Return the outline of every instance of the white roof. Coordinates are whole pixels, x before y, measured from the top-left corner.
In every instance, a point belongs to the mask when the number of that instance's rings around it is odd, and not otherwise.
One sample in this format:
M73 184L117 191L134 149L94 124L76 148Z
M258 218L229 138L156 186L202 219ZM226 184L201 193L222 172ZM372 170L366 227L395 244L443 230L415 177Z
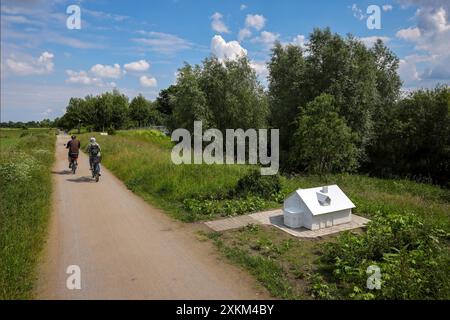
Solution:
M299 189L295 192L303 201L313 215L318 215L348 209L355 208L355 206L352 202L337 185L329 185L328 188L328 192L323 192L322 187L313 188L305 189Z

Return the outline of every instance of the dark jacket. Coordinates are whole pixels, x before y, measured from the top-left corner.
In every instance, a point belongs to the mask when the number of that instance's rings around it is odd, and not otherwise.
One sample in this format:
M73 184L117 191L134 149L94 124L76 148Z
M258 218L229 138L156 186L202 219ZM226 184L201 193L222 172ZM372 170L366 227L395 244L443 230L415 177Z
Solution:
M80 149L81 145L79 140L75 139L76 140L70 140L67 144L66 148L68 148L70 153L78 154Z

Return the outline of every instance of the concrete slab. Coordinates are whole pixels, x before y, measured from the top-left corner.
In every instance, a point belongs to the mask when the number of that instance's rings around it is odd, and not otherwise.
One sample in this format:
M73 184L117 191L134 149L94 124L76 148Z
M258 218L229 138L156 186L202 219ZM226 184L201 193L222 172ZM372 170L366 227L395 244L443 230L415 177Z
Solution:
M370 220L354 214L352 214L352 221L349 223L338 225L313 231L305 228L292 229L284 225L282 210L274 210L261 212L213 221L206 222L205 224L212 229L219 232L227 230L236 229L251 224L271 225L280 229L298 238L314 238L326 236L340 232L364 227Z

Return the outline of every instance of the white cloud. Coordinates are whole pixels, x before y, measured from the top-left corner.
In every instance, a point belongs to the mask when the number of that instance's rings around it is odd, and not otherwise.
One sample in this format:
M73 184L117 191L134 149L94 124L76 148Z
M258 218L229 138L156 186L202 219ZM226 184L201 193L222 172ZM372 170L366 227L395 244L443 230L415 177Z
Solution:
M54 54L49 52L45 51L37 58L28 58L24 61L20 61L13 57L6 59L6 65L8 68L8 70L15 74L23 76L28 75L39 75L52 73L54 69L54 61L53 63Z
M260 30L264 27L266 22L266 18L262 15L257 15L259 14L253 15L250 14L246 16L245 24L247 28L253 28L259 31Z
M382 40L385 44L389 42L391 40L389 37L383 36L370 36L368 37L364 37L358 38L368 47L370 47L374 45L378 39Z
M268 78L266 77L270 74L269 73L266 62L264 61L256 61L252 60L250 63L251 67L255 70L256 74L262 78Z
M388 4L386 4L382 6L383 11L388 12L386 11L391 11L393 8L393 6Z
M400 38L405 40L414 41L419 38L420 38L421 34L420 29L416 27L414 28L408 28L399 30L396 34L396 37Z
M110 65L96 64L87 72L83 70L78 71L69 70L65 70L68 77L66 80L67 83L76 84L81 84L90 86L105 87L105 86L116 87L116 82L104 82L103 78L108 78L117 79L121 77L122 73L121 68L119 64Z
M237 41L233 41L227 42L219 35L215 35L211 41L211 50L214 55L220 60L229 59L233 60L243 56L247 56L247 50L242 47Z
M251 37L252 33L248 28L242 28L244 29L240 29L238 36L238 40L241 41L245 40L247 38Z
M212 21L211 24L212 29L216 32L221 33L228 33L230 32L228 28L223 21L223 16L221 13L217 12L211 16Z
M146 87L156 87L157 85L157 80L153 77L151 77L144 75L139 78L141 86Z
M42 25L38 21L32 20L24 16L16 15L2 15L2 22L4 22L8 24L19 24L38 25Z
M164 54L172 54L184 50L189 49L193 46L190 42L175 35L165 33L157 32L152 32L140 31L139 33L146 36L145 38L139 38L132 40L145 46L148 50Z
M305 36L303 35L298 35L294 37L292 41L292 44L296 45L303 48L305 47Z
M108 19L112 20L116 22L121 22L129 18L128 16L120 15L113 14L106 12L92 10L86 9L88 8L83 8L81 13L85 13L97 19Z
M242 5L241 3L240 8L241 11L247 9L247 5L243 4Z
M53 112L53 109L49 108L46 108L48 109L43 112L40 114L44 117L46 117Z
M138 60L140 61L131 62L124 65L124 69L127 71L132 72L142 72L146 71L150 68L150 64L145 60Z
M354 3L350 8L351 8L354 17L360 20L363 20L365 17L365 15L361 9Z
M101 78L92 76L87 73L87 72L82 70L78 72L71 70L66 70L66 72L69 77L66 81L68 83L75 84L92 85L101 87L105 86Z
M417 62L423 61L424 58L416 55L411 55L401 59L400 60L399 69L399 73L402 79L407 83L415 82L416 81L420 80L420 76L416 66Z
M90 70L92 74L101 78L111 78L115 79L120 78L120 77L122 73L121 68L119 64L115 64L112 66L99 64L95 64Z
M278 40L280 36L278 33L274 33L266 31L262 31L259 37L252 39L252 42L257 43L261 43L265 45L265 46L269 48L273 46L274 42Z
M449 20L450 2L438 0L431 1L413 0L404 0L400 2L406 5L415 5L419 6L415 14L416 25L400 30L396 33L396 37L414 45L416 50L421 52L421 55L411 55L402 59L400 66L401 75L408 86L433 86L437 83L443 81L450 84L450 67L448 67L450 62L450 24Z

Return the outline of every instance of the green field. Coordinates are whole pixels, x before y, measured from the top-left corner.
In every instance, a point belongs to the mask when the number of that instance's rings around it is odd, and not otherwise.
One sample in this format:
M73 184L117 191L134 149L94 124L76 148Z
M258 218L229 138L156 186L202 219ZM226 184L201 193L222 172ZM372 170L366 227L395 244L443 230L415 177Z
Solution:
M52 186L51 179L51 169L54 159L54 149L55 135L54 131L47 129L30 129L26 130L0 129L0 136L0 274L0 299L31 299L36 276L36 264L42 248L50 211Z
M357 205L356 213L374 220L366 233L357 234L347 233L315 241L297 240L275 229L255 226L221 233L213 233L203 236L213 239L219 250L233 262L246 268L276 297L287 298L304 298L339 299L343 298L366 299L421 299L425 298L440 299L450 297L449 269L450 199L450 190L406 180L387 180L358 175L342 174L323 177L309 176L281 177L282 191L269 200L250 196L243 198L227 196L236 188L237 181L252 170L251 166L239 165L173 165L170 160L171 140L157 131L120 131L114 136L96 136L102 147L103 163L133 191L149 202L162 208L174 217L186 222L208 220L281 206L282 197L295 189L337 183ZM372 293L364 289L366 277L365 268L369 263L380 265L387 270L385 290ZM407 286L408 280L416 276L418 284ZM90 135L81 135L82 141L86 143Z

